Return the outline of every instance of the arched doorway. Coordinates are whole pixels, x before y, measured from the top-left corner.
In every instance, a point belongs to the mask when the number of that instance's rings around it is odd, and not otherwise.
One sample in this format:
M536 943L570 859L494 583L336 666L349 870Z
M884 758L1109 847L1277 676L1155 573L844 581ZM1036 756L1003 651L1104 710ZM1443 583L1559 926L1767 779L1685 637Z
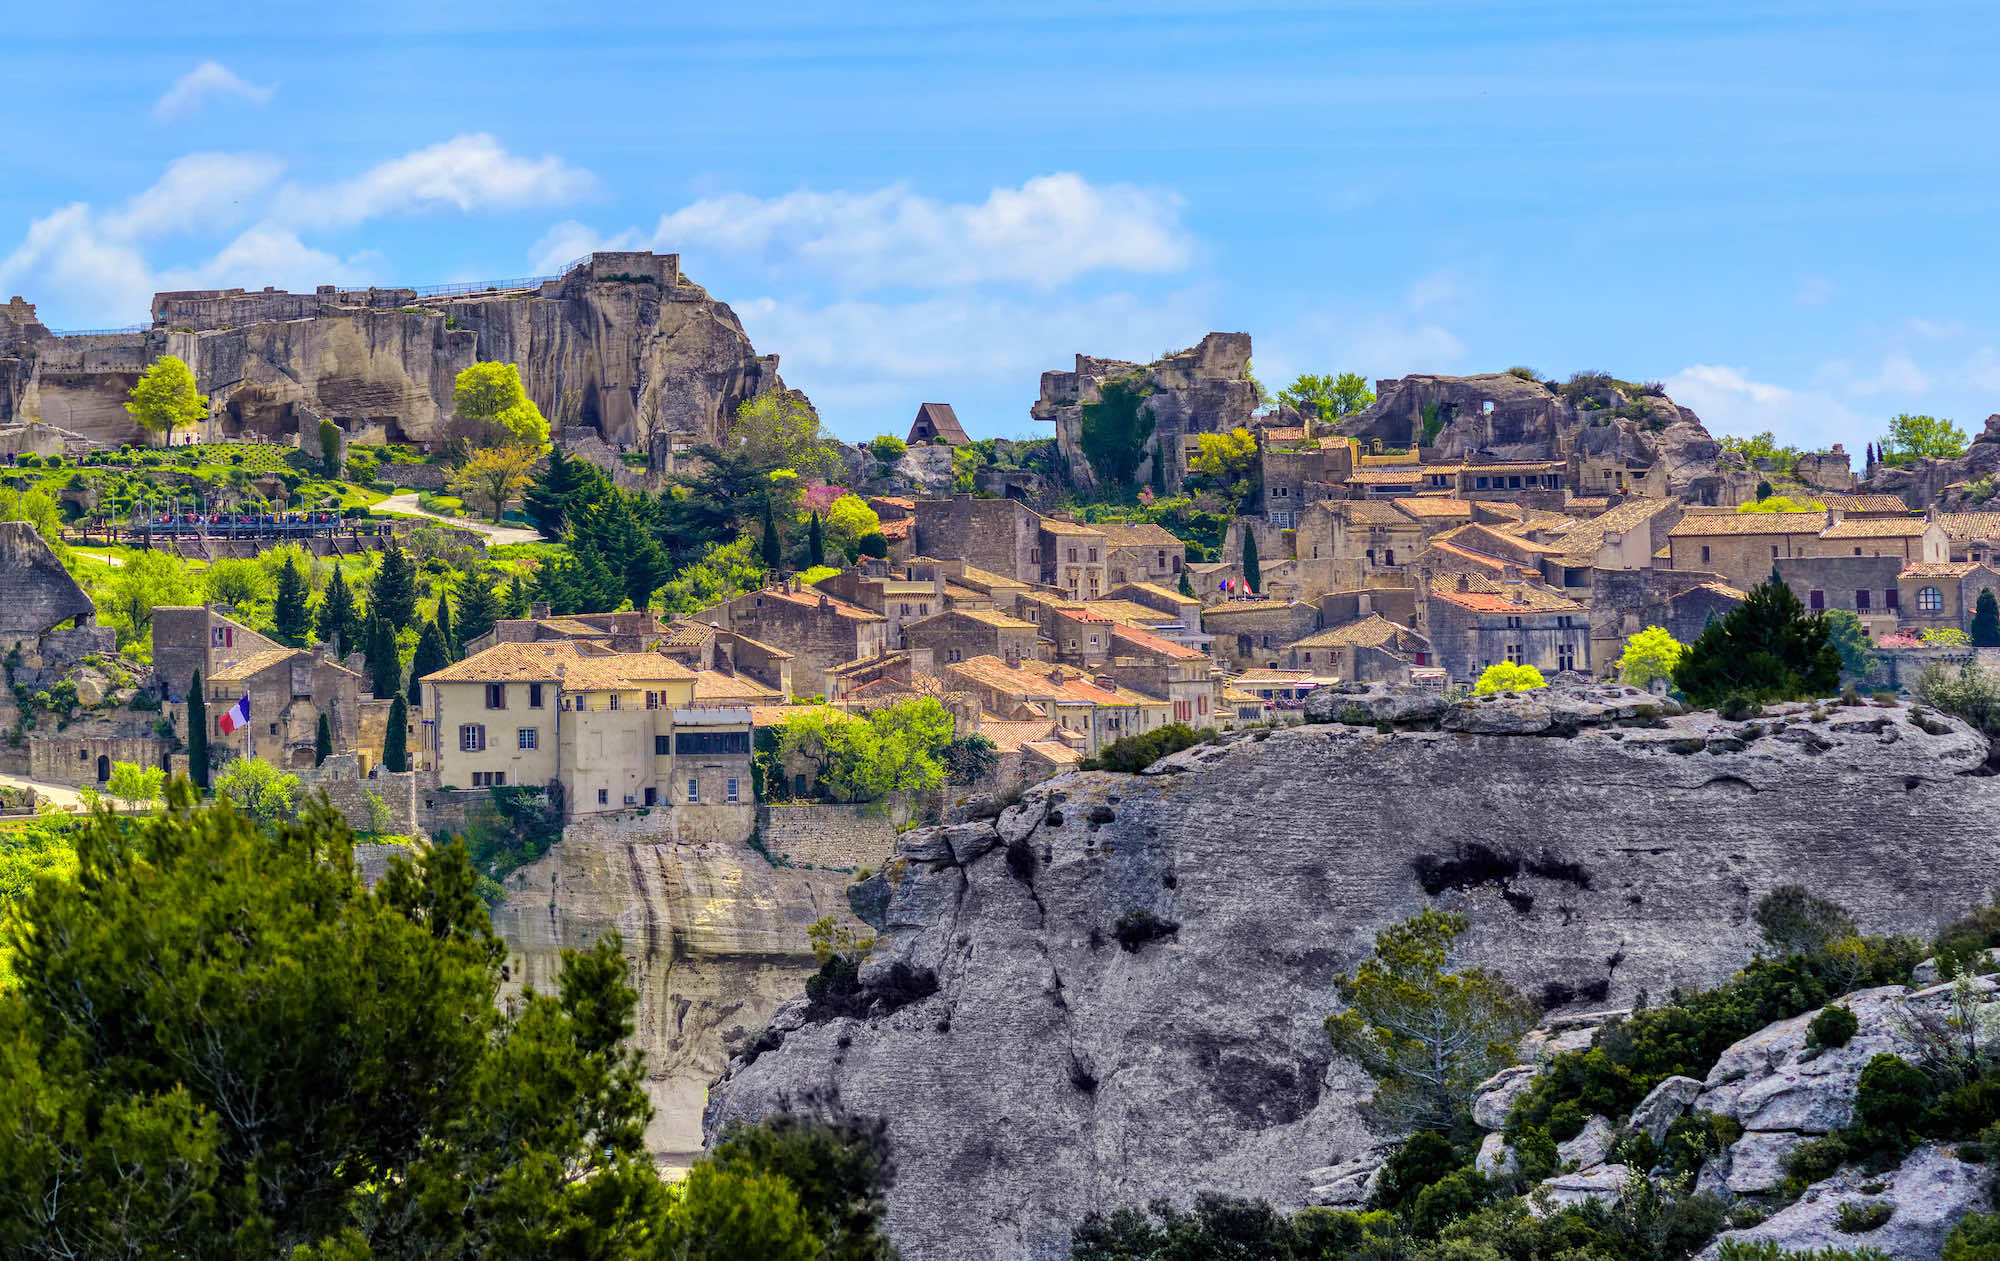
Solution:
M107 755L100 755L97 759L97 780L100 784L108 782L110 775L110 761Z

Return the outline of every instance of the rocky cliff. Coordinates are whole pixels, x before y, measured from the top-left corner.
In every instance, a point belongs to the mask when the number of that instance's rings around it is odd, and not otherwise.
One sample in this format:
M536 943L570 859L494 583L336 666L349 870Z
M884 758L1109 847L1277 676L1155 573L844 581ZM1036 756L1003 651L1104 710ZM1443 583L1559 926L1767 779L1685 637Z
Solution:
M733 311L680 274L676 255L599 252L554 279L507 282L450 294L396 288L299 294L229 290L158 295L151 327L138 332L60 337L39 324L29 303L0 308L0 421L32 416L109 444L139 439L121 404L147 363L170 352L190 363L226 437L249 432L284 440L331 417L358 441L423 441L444 438L456 373L478 361L518 363L528 391L558 430L579 425L597 429L608 443L646 446L654 435L680 430L717 438L741 400L783 386L775 356L758 356Z
M621 934L639 994L635 1043L647 1053L647 1091L656 1109L645 1140L654 1158L670 1166L686 1165L701 1148L701 1117L709 1084L815 968L805 930L817 919L831 914L851 923L842 892L851 877L843 872L776 867L744 843L678 843L640 820L626 825L574 823L547 856L507 878L507 900L493 912L496 928L508 945L513 982L548 989L560 968L562 949L586 947L612 929Z
M1643 394L1606 380L1602 387L1567 398L1544 383L1506 372L1460 377L1417 375L1377 382L1377 402L1339 423L1340 433L1402 449L1421 443L1445 460L1476 452L1502 459L1566 460L1574 453L1636 467L1665 466L1668 490L1692 502L1736 503L1757 479L1747 471L1722 467L1723 451L1693 412L1674 403L1662 393Z
M1075 774L1040 785L994 820L908 834L883 875L856 887L855 900L885 931L863 974L880 995L868 1019L824 1018L800 999L777 1012L770 1032L713 1087L709 1129L785 1107L886 1117L899 1162L891 1225L910 1259L1063 1256L1070 1227L1084 1212L1210 1188L1302 1205L1317 1174L1375 1147L1354 1108L1370 1083L1331 1053L1319 1023L1336 1002L1332 979L1364 956L1376 931L1430 904L1461 908L1471 920L1463 962L1489 965L1556 1007L1626 1005L1641 991L1719 982L1751 954L1754 902L1776 884L1799 881L1849 906L1868 931L1930 930L2000 880L2000 779L1980 777L1984 740L1895 708L1838 708L1742 725L1707 714L1654 718L1647 697L1545 695L1450 710L1370 700L1345 713L1371 721L1248 733L1167 758L1143 775Z
M1100 400L1103 385L1112 380L1134 378L1148 391L1141 413L1153 419L1148 461L1165 452L1168 486L1177 489L1186 466L1184 454L1193 434L1221 432L1247 424L1258 403L1249 372L1251 341L1248 333L1210 333L1196 346L1146 364L1076 355L1074 371L1042 373L1039 397L1029 410L1033 420L1054 423L1056 440L1070 479L1080 486L1094 486L1097 478L1082 450L1083 406ZM1150 479L1152 464L1143 460L1136 475L1142 483Z

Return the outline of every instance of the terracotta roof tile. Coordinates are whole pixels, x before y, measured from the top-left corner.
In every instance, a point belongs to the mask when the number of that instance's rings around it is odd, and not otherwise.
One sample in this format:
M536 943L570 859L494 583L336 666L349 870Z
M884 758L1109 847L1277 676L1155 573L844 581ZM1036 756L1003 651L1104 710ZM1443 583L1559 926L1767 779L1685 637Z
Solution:
M1921 516L1900 518L1846 518L1823 531L1820 537L1828 539L1905 538L1920 537L1926 533L1931 523Z
M1468 518L1473 514L1470 501L1449 497L1422 496L1397 498L1390 501L1397 509L1411 517L1423 519L1464 517Z
M1978 513L1940 513L1936 518L1952 541L1970 541L1978 539L2000 539L2000 512L1982 512Z
M1816 511L1795 513L1689 513L1667 533L1669 538L1691 538L1740 535L1818 535L1826 526L1828 514Z
M1200 651L1178 644L1142 629L1124 625L1116 625L1111 632L1114 643L1122 643L1156 655L1178 660L1202 660L1207 656Z
M575 642L558 640L520 643L500 643L422 678L420 682L458 683L511 682L554 682L559 679L558 666L565 667L581 659Z

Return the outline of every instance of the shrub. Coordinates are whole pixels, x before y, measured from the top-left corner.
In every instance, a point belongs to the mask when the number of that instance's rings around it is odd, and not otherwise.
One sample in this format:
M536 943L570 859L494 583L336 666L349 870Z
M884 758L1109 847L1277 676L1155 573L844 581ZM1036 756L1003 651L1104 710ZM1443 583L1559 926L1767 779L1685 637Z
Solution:
M2000 734L2000 674L1970 662L1956 670L1934 661L1922 671L1913 690L1917 699L1943 713L1960 718L1987 735Z
M1897 1056L1885 1053L1874 1056L1864 1068L1857 1084L1855 1100L1855 1118L1859 1125L1880 1135L1900 1139L1915 1128L1931 1101L1932 1083L1920 1070Z
M901 458L908 451L904 441L891 435L884 434L873 439L866 445L878 460L886 464Z
M1942 1261L2000 1261L2000 1215L1974 1212L1963 1217L1948 1238L1942 1256Z
M1535 666L1508 662L1499 662L1486 668L1475 684L1473 691L1475 695L1488 696L1504 691L1523 691L1546 687L1546 679Z
M1401 1213L1412 1207L1421 1192L1456 1171L1469 1166L1468 1158L1442 1135L1429 1131L1421 1131L1413 1135L1392 1153L1383 1166L1374 1199L1375 1207Z
M1122 738L1100 749L1098 754L1081 762L1080 769L1136 773L1150 766L1162 758L1200 743L1214 734L1212 729L1195 730L1185 723L1172 723L1152 731Z
M1936 960L1940 976L1955 975L1994 947L2000 947L2000 892L1986 904L1974 907L1959 919L1941 929L1931 945L1931 954Z
M1840 905L1813 895L1802 884L1779 885L1760 900L1754 912L1763 940L1781 955L1822 953L1834 941L1855 935L1855 924Z
M1858 1019L1847 1006L1835 1004L1822 1009L1809 1024L1805 1043L1810 1050L1818 1051L1845 1046L1858 1030Z
M1124 912L1114 924L1113 933L1121 948L1129 953L1137 953L1146 943L1175 934L1179 927L1177 922L1166 920L1147 909L1135 909Z
M1887 1203L1860 1204L1856 1202L1843 1202L1837 1209L1834 1228L1842 1233L1853 1234L1865 1233L1877 1229L1890 1220L1894 1211L1893 1206Z

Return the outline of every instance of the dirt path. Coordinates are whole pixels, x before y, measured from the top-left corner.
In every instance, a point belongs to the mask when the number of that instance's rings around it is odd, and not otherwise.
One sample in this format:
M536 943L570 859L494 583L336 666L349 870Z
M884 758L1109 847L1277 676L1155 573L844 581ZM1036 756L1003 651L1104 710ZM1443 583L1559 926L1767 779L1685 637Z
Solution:
M524 543L543 541L541 535L535 530L495 525L471 518L449 518L419 508L417 493L411 492L392 496L375 505L377 510L418 516L437 521L443 524L478 532L487 538L489 545Z

